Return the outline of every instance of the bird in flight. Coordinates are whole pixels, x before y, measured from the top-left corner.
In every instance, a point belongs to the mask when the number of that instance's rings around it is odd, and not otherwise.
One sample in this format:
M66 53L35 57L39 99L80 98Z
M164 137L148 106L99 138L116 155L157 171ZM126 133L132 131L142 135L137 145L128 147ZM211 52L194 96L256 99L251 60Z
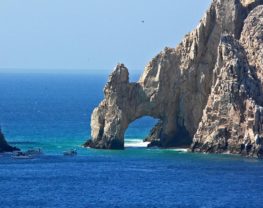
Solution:
M141 23L144 23L144 20L142 20Z

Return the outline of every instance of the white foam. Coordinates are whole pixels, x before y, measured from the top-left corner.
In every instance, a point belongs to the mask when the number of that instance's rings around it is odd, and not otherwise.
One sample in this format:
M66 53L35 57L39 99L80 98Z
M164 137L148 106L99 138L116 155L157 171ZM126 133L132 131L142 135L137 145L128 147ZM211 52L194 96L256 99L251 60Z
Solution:
M144 142L143 140L139 139L125 139L125 143L124 146L127 147L147 147L150 142Z
M167 149L171 151L182 152L188 152L188 149L186 148L176 148L172 149Z

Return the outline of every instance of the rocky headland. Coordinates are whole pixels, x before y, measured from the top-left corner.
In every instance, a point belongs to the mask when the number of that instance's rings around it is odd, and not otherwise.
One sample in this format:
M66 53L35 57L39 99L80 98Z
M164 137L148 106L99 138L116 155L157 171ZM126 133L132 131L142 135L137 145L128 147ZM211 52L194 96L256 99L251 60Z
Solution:
M4 135L1 130L0 128L0 153L8 152L19 151L19 149L15 147L10 146L7 142Z
M260 157L263 153L263 9L263 0L213 0L212 4L195 30L185 36L182 42L175 48L166 48L149 62L137 83L130 83L128 69L122 64L118 64L109 79L104 89L105 98L93 112L91 120L92 138L85 145L93 148L106 149L124 149L124 133L130 123L143 116L150 116L160 120L152 130L149 136L146 140L151 142L149 146L157 146L163 148L187 146L192 152L199 152L222 153L226 152Z

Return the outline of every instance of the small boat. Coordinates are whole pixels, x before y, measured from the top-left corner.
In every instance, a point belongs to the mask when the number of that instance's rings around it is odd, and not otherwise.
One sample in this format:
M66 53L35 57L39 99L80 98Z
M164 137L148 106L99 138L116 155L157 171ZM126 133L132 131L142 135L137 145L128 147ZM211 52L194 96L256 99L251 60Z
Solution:
M70 149L72 150L64 151L63 154L65 156L73 156L77 155L77 150L75 149Z
M18 151L14 153L12 157L12 158L17 159L31 159L34 157L32 155L25 153L27 152Z

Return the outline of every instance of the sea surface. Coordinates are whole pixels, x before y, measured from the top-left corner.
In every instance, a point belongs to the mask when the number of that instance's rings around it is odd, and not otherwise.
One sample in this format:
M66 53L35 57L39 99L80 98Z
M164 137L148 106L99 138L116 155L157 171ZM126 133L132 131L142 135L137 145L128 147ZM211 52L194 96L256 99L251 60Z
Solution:
M154 207L158 208L179 207L198 207L203 208L224 207L263 207L263 161L230 155L197 154L189 153L183 150L146 149L142 140L149 132L151 128L157 121L148 117L141 118L130 125L125 135L125 151L119 151L97 150L80 147L90 136L90 118L92 110L99 104L103 97L103 88L108 75L82 74L0 74L0 124L9 142L13 145L25 150L29 148L38 147L42 149L44 154L33 159L14 159L11 154L0 154L0 208L66 207L125 208ZM76 148L79 154L75 157L64 157L62 152L72 148ZM132 75L131 79L136 80L139 75Z

